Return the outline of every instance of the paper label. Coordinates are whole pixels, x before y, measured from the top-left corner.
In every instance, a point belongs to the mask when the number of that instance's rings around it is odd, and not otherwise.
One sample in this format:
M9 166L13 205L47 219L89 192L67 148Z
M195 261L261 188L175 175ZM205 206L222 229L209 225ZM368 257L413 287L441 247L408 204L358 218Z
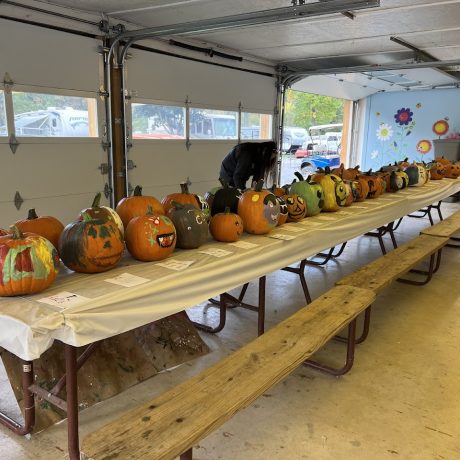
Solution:
M85 303L90 300L90 299L80 295L65 291L64 291L57 294L37 300L39 302L43 303L63 309Z
M295 237L294 235L290 235L280 234L274 233L276 234L269 234L268 236L271 238L283 240L290 240L295 239Z
M233 254L231 251L223 250L225 249L215 248L209 248L204 250L198 251L198 252L210 255L216 257L221 257Z
M173 270L178 271L180 271L186 269L195 262L193 261L185 261L172 259L168 259L167 261L160 263L156 264L156 265Z
M151 281L148 279L126 273L123 273L113 278L105 279L104 281L114 284L119 285L126 287L131 287L139 285Z
M228 244L244 249L251 249L256 247L259 246L259 245L255 243L251 243L246 241L236 241L238 242L230 243Z

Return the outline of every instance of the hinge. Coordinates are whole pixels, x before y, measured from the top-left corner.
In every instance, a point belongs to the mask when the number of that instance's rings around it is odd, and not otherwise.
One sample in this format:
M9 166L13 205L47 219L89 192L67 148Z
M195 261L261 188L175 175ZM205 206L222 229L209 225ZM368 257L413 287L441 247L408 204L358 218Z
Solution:
M102 141L104 142L101 142L102 149L105 151L109 149L111 145L111 143L106 141Z
M10 93L14 85L14 82L8 73L6 72L4 75L3 83L5 92L8 93Z
M104 188L104 192L103 190L104 195L108 200L112 193L112 191L113 191L111 187L109 187L108 183L105 183Z
M24 199L23 199L18 191L16 191L14 198L14 203L17 210L20 210L21 207L23 202L24 202Z
M105 90L105 88L101 86L97 93L101 98L104 98L109 97L109 92Z
M127 169L130 170L131 170L137 167L137 166L134 162L133 160L127 160Z
M14 155L19 145L19 143L16 138L14 134L11 134L9 138L9 145L11 150Z
M109 170L109 166L108 163L101 163L98 167L98 168L101 172L101 174L108 174Z

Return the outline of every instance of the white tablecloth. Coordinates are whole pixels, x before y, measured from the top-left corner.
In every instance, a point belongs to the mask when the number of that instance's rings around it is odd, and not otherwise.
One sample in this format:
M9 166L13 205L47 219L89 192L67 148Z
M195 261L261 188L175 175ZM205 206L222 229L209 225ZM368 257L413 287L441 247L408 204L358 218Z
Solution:
M211 240L197 250L176 250L171 256L174 260L193 261L191 265L183 271L175 271L160 266L155 262L149 263L139 262L126 255L118 267L108 272L97 274L78 274L61 267L60 275L54 284L45 291L35 295L11 298L0 298L0 346L26 360L36 359L51 346L55 339L77 347L124 332L183 310L214 296L289 265L390 222L453 194L460 190L460 180L444 179L430 182L422 187L413 187L394 194L387 193L377 199L354 204L335 213L325 213L305 219L299 223L290 223L276 229L271 233L295 236L292 240L275 239L268 235L262 236L244 235L241 240L257 244L255 248L247 249ZM37 301L64 291L86 297L83 303L65 308L48 305ZM126 273L149 279L146 283L133 287L125 287L109 283L105 280ZM210 248L219 248L232 252L220 258L200 252ZM295 233L292 228L301 230Z

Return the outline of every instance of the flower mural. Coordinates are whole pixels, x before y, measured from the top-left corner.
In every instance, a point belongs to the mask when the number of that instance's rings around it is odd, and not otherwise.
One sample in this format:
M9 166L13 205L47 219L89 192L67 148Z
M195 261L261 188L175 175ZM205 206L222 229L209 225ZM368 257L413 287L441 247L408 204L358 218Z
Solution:
M432 142L429 140L423 139L418 142L416 146L416 150L423 155L424 155L431 151L432 147Z
M434 133L440 137L441 136L447 133L449 129L449 123L444 119L440 119L442 120L438 120L433 124L432 129Z
M397 123L402 126L407 126L412 120L413 112L409 109L411 108L400 108L394 116L396 123Z
M393 133L393 130L391 126L385 123L381 123L378 128L376 133L378 140L384 141L388 140L392 137Z
M379 154L378 150L373 150L370 154L370 158L373 159L377 158Z

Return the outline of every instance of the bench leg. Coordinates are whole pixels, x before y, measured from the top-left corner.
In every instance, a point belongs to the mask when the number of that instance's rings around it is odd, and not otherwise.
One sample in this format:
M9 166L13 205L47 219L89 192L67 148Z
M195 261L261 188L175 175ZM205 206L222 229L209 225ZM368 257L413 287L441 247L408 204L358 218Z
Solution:
M311 367L318 370L335 376L339 376L343 375L348 372L351 368L353 364L354 360L355 341L356 327L356 318L349 323L348 328L347 349L345 365L340 368L335 368L325 365L324 365L312 360L306 360L303 364L308 367Z
M415 269L410 270L410 272L422 275L426 278L420 281L407 279L403 278L398 278L397 281L402 283L421 286L427 284L432 278L433 274L437 272L440 266L442 249L441 249L430 256L430 261L428 271Z
M445 245L448 247L455 248L460 248L460 245L456 244L449 243ZM460 238L456 237L450 237L450 240L455 241L460 241Z
M191 448L185 452L179 456L180 460L193 460L193 448Z
M35 422L35 404L34 393L29 388L33 383L33 361L22 361L22 381L23 397L24 419L24 424L22 425L11 418L2 412L0 412L0 423L8 428L16 434L21 435L25 435L31 433Z
M356 338L355 340L355 344L360 344L364 342L368 336L369 331L370 327L371 307L370 305L365 311L364 314L363 329L360 337ZM347 342L348 338L346 337L339 336L335 336L333 339L336 341L343 342Z

